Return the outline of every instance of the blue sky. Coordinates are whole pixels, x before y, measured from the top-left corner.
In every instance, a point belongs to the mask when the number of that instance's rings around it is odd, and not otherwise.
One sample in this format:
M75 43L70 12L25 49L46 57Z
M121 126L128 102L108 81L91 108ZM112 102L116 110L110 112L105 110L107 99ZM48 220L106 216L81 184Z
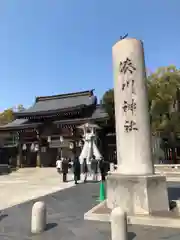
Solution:
M58 94L67 92L71 92L95 88L97 96L100 98L106 90L113 86L112 63L111 49L113 44L118 40L120 36L128 32L130 37L135 37L144 41L147 68L153 70L160 66L164 66L173 64L180 68L180 33L179 29L180 19L179 8L180 10L180 0L128 0L124 1L120 0L40 0L0 0L0 59L0 110L20 104L22 104L27 107L33 104L35 96Z

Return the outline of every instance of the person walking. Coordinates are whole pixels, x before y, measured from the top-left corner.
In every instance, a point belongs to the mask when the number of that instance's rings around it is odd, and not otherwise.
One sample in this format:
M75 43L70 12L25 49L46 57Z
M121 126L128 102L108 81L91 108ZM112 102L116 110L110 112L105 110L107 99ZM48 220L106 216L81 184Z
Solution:
M107 173L106 168L106 164L103 158L101 158L99 162L99 168L101 176L101 181L105 181L105 180Z
M80 158L76 157L73 162L74 179L76 185L77 183L78 185L78 181L80 180L81 169L81 165L79 161L79 159Z
M58 155L56 162L56 168L58 173L60 174L62 170L62 159L61 161Z
M87 177L88 171L87 161L85 157L83 161L82 169L84 176L84 183L88 182L87 181Z
M65 157L62 162L62 168L63 178L63 182L66 182L67 180L67 175L69 166L69 162Z
M93 155L91 162L91 169L93 176L93 181L97 181L98 173L98 162L95 156Z
M72 172L72 163L71 158L68 159L69 164L69 168Z

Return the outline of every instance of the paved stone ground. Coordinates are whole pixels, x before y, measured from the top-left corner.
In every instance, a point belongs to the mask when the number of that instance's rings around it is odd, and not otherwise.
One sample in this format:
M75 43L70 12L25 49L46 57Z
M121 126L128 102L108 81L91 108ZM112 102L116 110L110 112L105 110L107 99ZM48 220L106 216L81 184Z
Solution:
M71 181L67 183L62 183L55 169L24 169L10 175L4 176L0 176L0 185L1 189L0 194L0 209L8 208L1 211L0 218L0 240L66 240L110 240L110 225L107 223L103 223L91 221L84 221L83 214L97 204L96 200L99 190L98 184L93 183L74 185L75 184ZM160 228L137 226L129 226L129 240L158 240L162 239L173 240L180 240L180 230L174 229ZM38 200L42 200L46 202L48 213L48 222L47 231L40 235L34 236L30 233L30 223L32 204ZM170 198L174 200L180 198L180 183L169 183L170 188L169 190ZM35 199L28 202L21 203L29 199ZM69 180L72 180L72 174L69 174ZM38 199L39 196L43 196Z
M68 174L68 178L69 182L64 184L62 181L62 176L57 173L55 168L26 168L16 171L9 175L4 175L0 176L0 210L22 203L31 199L35 199L35 198L67 188L74 186L73 178L73 174L71 173Z
M88 183L86 184L81 184L34 200L12 207L1 212L0 223L0 239L3 240L110 240L110 225L107 223L103 223L91 221L84 221L83 217L85 212L97 204L96 200L99 188L99 183ZM164 228L156 228L137 226L129 226L128 230L129 232L129 240L158 240L162 239L173 240L180 240L180 230ZM31 209L33 204L36 200L44 200L47 206L48 222L47 231L40 235L33 236L30 232ZM174 196L178 197L180 194L176 190L180 188L180 184L170 184L170 186L174 188L175 192ZM171 194L173 191L171 187Z
M69 182L67 183L63 183L61 177L57 173L55 168L28 168L26 169L21 169L9 175L0 176L0 210L22 203L31 199L35 199L35 198L67 188L74 186L73 177L71 173L68 174L68 178ZM180 177L176 178L177 181L180 181ZM11 198L8 197L11 196Z

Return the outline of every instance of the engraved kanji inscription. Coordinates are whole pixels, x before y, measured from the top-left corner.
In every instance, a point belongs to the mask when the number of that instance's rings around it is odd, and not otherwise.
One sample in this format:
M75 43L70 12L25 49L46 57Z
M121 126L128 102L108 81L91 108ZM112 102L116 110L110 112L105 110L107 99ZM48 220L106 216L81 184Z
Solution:
M132 90L132 94L136 94L135 89L135 80L131 79L133 80L126 80L122 85L122 91L126 90L124 89L127 88L131 85Z
M135 89L135 81L133 80L131 80L132 86L132 94L136 94Z
M126 82L122 84L122 90L123 92L126 87L127 87L128 89L130 81L128 79Z
M120 62L119 67L120 74L121 73L126 74L128 71L131 75L136 69L133 64L131 60L128 58L126 58L126 60L122 62Z
M133 115L136 109L136 103L134 99L133 98L131 103L129 103L126 101L124 101L123 107L122 107L124 112L131 111Z
M137 131L138 129L136 125L136 122L132 121L125 121L124 128L126 132Z

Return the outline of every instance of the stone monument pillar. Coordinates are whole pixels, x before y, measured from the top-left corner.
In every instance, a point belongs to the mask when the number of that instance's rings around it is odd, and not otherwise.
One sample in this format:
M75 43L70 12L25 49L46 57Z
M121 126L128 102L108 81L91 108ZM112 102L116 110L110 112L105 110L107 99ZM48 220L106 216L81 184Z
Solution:
M151 135L148 108L148 104L146 80L145 66L143 45L141 41L134 39L123 39L115 44L112 49L114 80L115 115L116 121L117 163L118 167L116 172L108 174L107 183L107 204L109 208L120 207L124 209L127 213L134 214L148 214L157 211L167 211L169 208L168 198L166 184L166 178L162 176L158 176L154 175L154 169L152 161Z
M142 42L135 39L125 39L120 41L114 45L112 50L114 79L115 114L116 116L116 127L117 149L118 171L123 174L131 174L135 175L148 174L153 174L154 172L151 155L151 139L149 118L148 109L147 91L145 81L146 77L145 72L145 68L143 46Z

